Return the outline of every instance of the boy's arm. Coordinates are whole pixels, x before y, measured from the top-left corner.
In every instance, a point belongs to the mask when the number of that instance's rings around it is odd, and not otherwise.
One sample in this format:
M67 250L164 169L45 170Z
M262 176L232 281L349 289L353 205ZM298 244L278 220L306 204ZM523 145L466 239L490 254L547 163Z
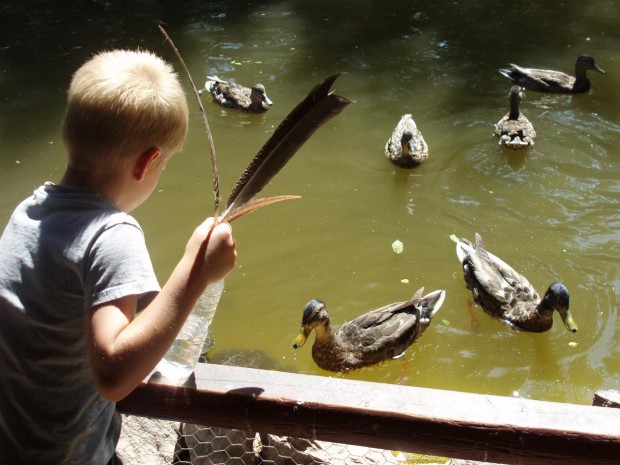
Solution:
M92 309L87 319L90 357L95 384L102 395L110 401L118 401L131 392L152 370L168 350L199 297L208 284L224 278L234 267L236 258L235 244L229 224L221 224L213 228L211 218L197 228L187 244L184 254L161 291L145 309L136 317L137 295L130 295L101 305Z

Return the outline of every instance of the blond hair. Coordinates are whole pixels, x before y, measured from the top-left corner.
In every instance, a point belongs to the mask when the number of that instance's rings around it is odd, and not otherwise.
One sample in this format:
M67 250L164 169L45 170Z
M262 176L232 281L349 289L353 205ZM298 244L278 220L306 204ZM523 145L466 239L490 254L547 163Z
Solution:
M128 157L153 147L160 149L164 160L182 148L188 129L188 110L186 98L177 76L170 65L154 54L147 51L114 50L99 53L82 65L74 74L68 91L67 110L63 127L63 139L68 152L69 164L74 168L82 170L95 169L113 171L122 168Z

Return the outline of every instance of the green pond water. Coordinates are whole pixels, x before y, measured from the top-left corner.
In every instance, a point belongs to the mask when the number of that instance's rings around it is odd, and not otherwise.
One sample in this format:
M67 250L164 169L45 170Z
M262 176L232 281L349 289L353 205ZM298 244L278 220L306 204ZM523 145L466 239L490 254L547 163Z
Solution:
M0 9L0 221L5 224L16 203L46 180L58 181L66 163L60 133L66 88L73 71L94 52L111 47L144 47L159 53L184 73L156 26L162 23L177 44L197 84L212 74L247 85L262 81L274 105L266 114L249 115L223 109L203 96L219 159L222 193L225 198L239 174L285 116L314 85L333 72L345 72L333 88L354 102L316 133L266 189L263 195L298 194L302 199L269 207L232 224L238 246L238 268L230 275L212 327L215 338L214 352L263 351L281 370L399 384L589 404L595 389L618 388L620 369L618 297L620 285L620 154L620 84L620 3L610 0L551 2L406 2L288 0L250 2L5 2ZM323 372L312 361L310 343L295 351L291 344L300 324L303 307L312 298L324 299L335 325L387 303L406 299L420 287L447 290L446 302L423 337L398 360L346 375ZM467 292L450 234L472 238L477 231L485 238L488 249L525 274L541 293L554 280L562 280L571 292L571 309L580 331L568 334L556 314L553 330L542 334L515 334L477 309L478 327L470 325ZM156 270L162 284L176 263L193 228L214 210L207 140L197 105L183 74L192 110L190 135L185 149L172 160L150 200L133 213L143 226ZM571 72L580 53L590 53L607 74L590 73L593 89L584 95L548 95L527 91L521 108L538 132L535 148L519 153L503 152L493 134L494 124L506 113L509 82L496 71L510 62ZM383 147L402 114L411 112L430 148L429 162L414 170L397 169L384 158ZM391 249L395 239L405 245L401 255Z

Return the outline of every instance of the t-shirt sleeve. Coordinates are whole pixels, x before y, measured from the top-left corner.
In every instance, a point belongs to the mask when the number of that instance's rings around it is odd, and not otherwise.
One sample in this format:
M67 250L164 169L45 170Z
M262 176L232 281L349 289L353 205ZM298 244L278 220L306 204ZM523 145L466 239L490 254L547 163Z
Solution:
M150 258L146 245L143 232L137 223L121 222L107 226L95 239L91 248L86 273L86 307L90 308L129 295L138 295L138 311L144 308L155 296L160 289Z

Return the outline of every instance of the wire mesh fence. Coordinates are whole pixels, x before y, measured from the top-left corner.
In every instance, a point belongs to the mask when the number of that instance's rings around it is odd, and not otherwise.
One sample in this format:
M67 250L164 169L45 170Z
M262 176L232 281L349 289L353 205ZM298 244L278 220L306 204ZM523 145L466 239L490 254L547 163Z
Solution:
M183 423L136 416L123 416L124 425L117 452L125 465L307 465L428 465L433 464L460 465L480 463L431 456L406 453L292 437Z

